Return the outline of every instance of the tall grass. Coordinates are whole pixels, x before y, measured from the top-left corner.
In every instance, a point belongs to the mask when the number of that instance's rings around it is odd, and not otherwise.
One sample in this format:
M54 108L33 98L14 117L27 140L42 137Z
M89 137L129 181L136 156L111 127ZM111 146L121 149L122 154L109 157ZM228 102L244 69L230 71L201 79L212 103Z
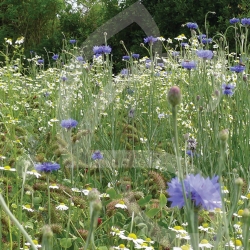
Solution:
M6 58L0 69L0 124L1 198L1 204L5 209L0 210L0 249L26 249L30 248L55 249L134 249L139 248L154 249L192 249L205 248L209 243L216 249L248 249L249 245L249 141L250 137L249 84L249 45L246 38L236 41L235 50L241 54L229 53L226 34L217 34L211 43L204 45L196 36L192 30L190 38L180 41L180 37L163 42L169 57L158 58L153 49L153 44L144 44L146 56L139 59L132 58L122 63L127 70L117 75L112 75L112 54L104 54L89 61L84 61L84 52L80 47L65 43L59 58L55 61L50 57L54 54L48 52L50 66L46 71L38 56L32 53L30 58L24 58L21 44L13 45L6 39L6 51L1 52ZM177 176L182 179L189 175L198 173L205 177L219 176L222 193L222 208L208 211L200 207L193 208L193 203L186 198L186 206L181 209L172 206L168 200L167 183ZM174 84L182 90L182 102L173 109L167 99L168 92ZM36 163L55 162L60 164L60 170L47 174L34 171ZM204 59L197 56L197 49L209 49L213 51L213 59ZM66 129L61 126L61 121L71 118L79 122L75 128ZM188 139L196 139L197 145L191 155L187 155ZM232 96L224 94L222 83L235 85ZM189 70L180 66L183 61L196 61L196 68ZM240 63L245 65L245 70L238 74L229 69ZM237 24L242 35L247 37L248 27ZM93 160L92 155L97 151L101 152L103 159ZM22 67L25 60L30 64L27 68ZM181 53L177 56L173 55L174 50ZM185 40L189 46L181 47Z

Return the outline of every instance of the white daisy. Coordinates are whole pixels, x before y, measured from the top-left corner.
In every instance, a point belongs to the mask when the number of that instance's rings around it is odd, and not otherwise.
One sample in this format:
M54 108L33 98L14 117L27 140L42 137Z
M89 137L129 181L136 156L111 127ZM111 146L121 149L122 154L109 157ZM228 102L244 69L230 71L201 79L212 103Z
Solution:
M63 211L68 210L69 207L67 206L63 203L60 204L60 205L55 208L58 210L65 210Z
M25 210L29 211L30 212L34 212L34 210L30 208L32 207L28 204L24 205L21 207Z

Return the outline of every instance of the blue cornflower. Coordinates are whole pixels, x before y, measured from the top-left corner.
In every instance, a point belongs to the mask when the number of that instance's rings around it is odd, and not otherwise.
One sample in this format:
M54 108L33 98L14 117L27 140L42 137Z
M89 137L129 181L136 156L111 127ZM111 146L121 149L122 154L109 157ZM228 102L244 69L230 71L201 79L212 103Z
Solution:
M93 53L96 55L106 54L110 54L112 49L111 48L109 45L105 46L104 45L102 46L94 46L93 49Z
M130 56L126 55L125 56L124 55L122 59L125 60L129 60L130 58Z
M140 54L132 54L132 56L133 58L138 59L140 56Z
M198 27L197 23L188 22L187 24L186 24L188 28L193 29L198 29Z
M152 44L158 40L159 39L152 37L154 36L150 36L146 38L144 38L144 43Z
M250 18L245 18L241 19L241 21L242 25L246 25L244 26L250 25Z
M239 64L239 65L234 66L230 67L230 70L235 72L238 73L239 73L245 70L245 66Z
M201 207L207 210L212 210L215 208L221 208L222 204L221 199L221 190L220 185L218 182L219 177L215 176L212 178L206 178L206 179L199 174L195 175L190 174L183 181L184 190L183 189L181 181L177 177L172 179L170 183L168 183L168 187L167 191L170 197L168 200L172 202L171 207L177 206L181 209L185 204L184 192L187 198L191 200L196 207Z
M56 163L47 162L43 162L45 163L37 164L35 165L35 169L40 172L50 173L50 172L58 170L60 167L60 165Z
M182 42L181 45L183 47L188 47L189 46L188 43L184 42Z
M75 44L76 42L76 40L74 39L72 39L70 40L69 41L70 44Z
M197 37L201 42L202 40L202 39L206 38L206 34L199 34L201 35L197 35Z
M189 70L197 68L196 67L196 62L194 61L183 61L181 64L182 67L188 69Z
M61 78L64 83L67 79L67 77L66 76L62 76Z
M241 20L238 18L233 18L228 21L232 24L235 24L239 22Z
M77 121L72 119L67 119L69 120L62 120L61 123L61 127L68 129L70 129L76 127L78 123Z
M233 94L233 90L235 87L235 86L231 84L227 84L223 83L222 86L223 94L230 96L234 95Z
M78 56L76 57L77 61L81 62L85 61L84 60L82 56Z
M129 75L129 70L124 68L124 69L121 70L121 75L125 76Z
M157 63L157 67L158 66L162 68L164 67L164 63Z
M92 154L92 159L95 160L99 160L103 159L103 157L102 153L98 150L96 151Z
M199 50L196 52L198 57L205 59L212 59L213 55L213 52L210 50Z
M175 57L179 56L180 52L176 51L173 51L172 54L173 57Z
M57 54L53 55L52 58L53 60L57 60L59 57L59 55Z
M42 59L38 59L37 62L39 64L44 64L44 60Z
M212 41L212 38L204 38L200 41L204 44L212 43L213 39Z

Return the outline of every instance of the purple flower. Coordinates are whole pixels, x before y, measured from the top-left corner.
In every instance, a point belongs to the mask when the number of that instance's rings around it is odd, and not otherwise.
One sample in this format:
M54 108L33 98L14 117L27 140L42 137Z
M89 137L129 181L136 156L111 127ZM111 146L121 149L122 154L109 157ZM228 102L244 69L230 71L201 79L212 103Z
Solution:
M42 59L38 59L37 62L39 64L44 64L44 60Z
M110 54L111 52L111 47L109 46L94 46L93 48L93 52L95 55L99 54L97 55L106 54Z
M103 159L103 156L99 150L95 151L92 155L92 159L95 160L99 160Z
M241 19L241 21L242 25L246 25L244 26L250 25L250 18L245 18Z
M66 76L62 76L61 78L64 83L67 79L67 77Z
M233 18L228 21L232 24L235 24L239 22L241 20L237 18Z
M235 72L238 73L239 73L245 70L245 66L239 64L239 65L234 66L230 67L230 70Z
M124 55L122 59L125 60L129 60L130 58L130 56L126 55L125 56Z
M77 121L72 119L67 119L69 120L62 120L61 123L61 127L68 129L70 129L76 127L78 123Z
M70 44L75 44L76 42L76 40L74 39L72 39L70 40L69 41Z
M82 60L84 60L82 56L78 56L76 57L77 61L82 62L84 61Z
M193 29L198 29L198 27L197 23L188 22L187 24L186 24L188 28Z
M40 172L50 173L50 172L58 170L60 167L60 165L56 163L46 162L39 164L35 164L35 169Z
M129 70L124 68L124 69L121 70L121 75L126 76L129 74Z
M182 67L188 69L189 70L197 68L196 67L196 62L192 61L183 61L181 65Z
M168 200L172 202L171 207L177 206L181 209L185 204L184 192L187 198L191 200L196 207L201 207L207 210L212 210L215 208L221 208L222 204L221 199L221 192L220 185L218 182L219 177L215 175L212 179L203 177L199 174L195 175L190 174L183 181L184 190L183 189L181 181L177 177L173 179L168 183L168 187L167 191L170 197Z
M144 38L144 43L152 44L158 40L159 39L152 37L154 36L150 36L146 38Z
M164 63L157 63L157 67L158 66L162 68L164 67Z
M224 94L230 96L234 95L233 94L233 88L234 90L235 86L231 84L224 84L226 83L222 84L223 95Z
M180 52L176 51L173 51L172 54L173 57L175 57L179 56Z
M137 59L141 56L138 54L132 54L132 57L136 59Z
M182 42L181 45L183 47L188 47L189 46L188 43Z
M59 55L57 54L53 55L52 58L53 60L57 60L59 57Z
M201 35L197 35L197 37L201 42L202 40L202 39L206 38L206 34L199 34Z
M213 39L212 41L212 38L204 38L200 41L204 44L212 43Z
M204 59L212 59L213 55L213 52L210 50L198 50L197 52L197 56Z

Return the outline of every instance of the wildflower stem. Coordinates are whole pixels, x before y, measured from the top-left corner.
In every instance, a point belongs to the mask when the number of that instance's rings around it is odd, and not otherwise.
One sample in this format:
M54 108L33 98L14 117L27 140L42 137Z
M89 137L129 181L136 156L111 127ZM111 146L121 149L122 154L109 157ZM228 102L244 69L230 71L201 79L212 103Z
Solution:
M50 194L49 179L49 174L47 174L46 177L47 184L48 196L48 218L49 216L48 222L50 226L51 223L51 213L50 198Z
M11 212L5 202L1 194L0 195L0 204L2 208L9 217L20 231L21 231L27 240L31 245L32 249L37 250L37 248L32 240L21 224L19 222ZM12 247L11 248L12 250Z
M181 167L180 157L179 152L178 135L177 124L177 106L175 105L176 106L172 106L173 125L174 131L174 145L176 157L177 164L178 174L179 179L182 180L183 178L183 171Z

